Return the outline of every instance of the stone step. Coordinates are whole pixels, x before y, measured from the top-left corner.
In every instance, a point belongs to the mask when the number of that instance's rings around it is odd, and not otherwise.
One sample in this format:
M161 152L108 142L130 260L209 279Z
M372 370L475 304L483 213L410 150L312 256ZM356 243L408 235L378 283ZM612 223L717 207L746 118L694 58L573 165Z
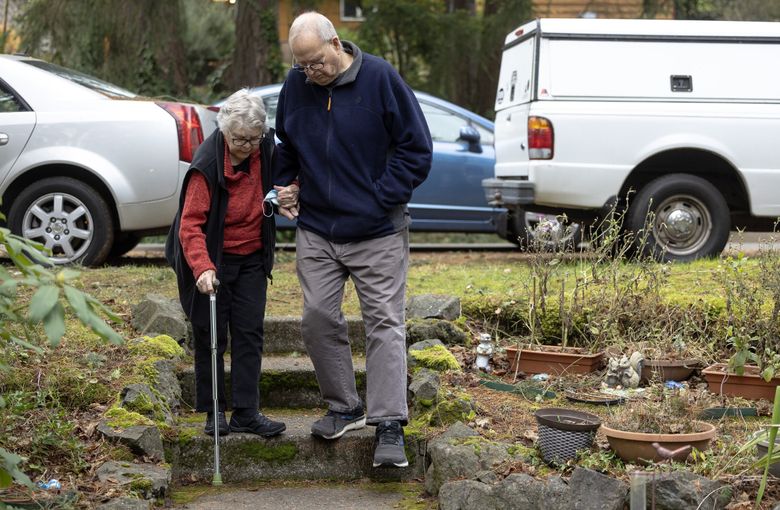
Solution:
M406 468L372 468L375 428L368 426L360 430L349 432L337 440L329 441L312 436L310 430L312 423L323 414L321 410L294 411L278 409L267 409L266 414L273 419L284 421L288 428L283 434L269 439L246 433L232 433L220 439L220 469L223 483L236 483L278 479L291 480L356 480L366 478L380 480L406 480L423 476L425 444L415 438L407 438L406 450L410 465ZM207 482L213 478L213 438L203 433L204 414L189 413L180 418L179 442L169 445L172 456L172 477L175 482Z
M293 316L267 316L264 322L264 353L269 354L298 352L305 354L306 350L302 339L300 330L301 318ZM358 353L365 352L365 329L361 316L346 316L348 334L353 352Z
M311 359L305 356L264 355L262 363L262 374L259 386L261 407L309 408L327 407L321 397L318 384ZM195 385L194 368L190 366L179 371L178 375L182 393L181 402L193 408L195 404ZM365 402L366 379L365 374L365 357L353 356L353 364L358 392ZM227 355L225 359L226 390L227 406L231 405L230 361Z

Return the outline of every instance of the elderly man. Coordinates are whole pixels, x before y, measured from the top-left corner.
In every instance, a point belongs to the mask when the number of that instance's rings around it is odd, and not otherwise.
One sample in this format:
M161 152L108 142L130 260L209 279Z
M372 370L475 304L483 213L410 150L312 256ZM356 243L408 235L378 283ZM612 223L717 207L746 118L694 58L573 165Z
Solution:
M414 188L426 178L431 164L432 141L424 117L411 89L385 60L362 52L356 45L339 39L330 20L312 11L294 19L288 39L295 61L279 96L276 125L278 138L276 187L284 216L299 218L296 239L297 272L304 294L302 333L329 411L312 425L312 435L335 440L348 431L375 424L377 444L373 461L374 466L407 467L402 428L409 418L406 399L405 288L408 260L408 204ZM359 298L366 332L367 382L366 410L357 393L346 324L341 309L346 278L352 278Z

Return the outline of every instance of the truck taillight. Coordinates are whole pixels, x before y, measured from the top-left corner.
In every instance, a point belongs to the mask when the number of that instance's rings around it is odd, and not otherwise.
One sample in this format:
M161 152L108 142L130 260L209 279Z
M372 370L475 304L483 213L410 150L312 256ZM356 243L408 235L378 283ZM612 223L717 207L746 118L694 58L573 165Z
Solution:
M194 106L170 102L158 102L157 105L161 107L174 117L176 122L179 145L179 160L186 162L191 162L195 151L203 141L203 131L197 111Z
M532 116L528 118L528 135L529 159L552 159L553 155L554 141L554 137L552 124L547 118Z

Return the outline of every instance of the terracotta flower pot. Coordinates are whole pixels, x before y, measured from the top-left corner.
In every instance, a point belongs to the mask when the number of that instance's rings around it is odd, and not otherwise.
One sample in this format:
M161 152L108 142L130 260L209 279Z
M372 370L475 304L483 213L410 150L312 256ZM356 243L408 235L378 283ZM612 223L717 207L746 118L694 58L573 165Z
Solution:
M701 364L700 361L693 359L675 360L657 359L645 359L641 375L642 381L659 380L663 382L668 380L679 381L683 381L689 378L696 369L700 368Z
M583 374L592 372L599 369L602 365L604 353L603 351L591 354L579 348L567 348L555 346L540 346L541 350L531 349L520 349L518 358L518 347L507 347L506 352L510 365L510 370L518 369L528 374L546 373L552 375L575 374Z
M694 420L702 432L683 434L663 434L632 432L614 429L602 424L601 430L607 438L610 446L622 460L630 462L649 461L659 462L664 460L651 444L657 442L663 447L671 451L690 445L698 450L703 451L708 449L710 441L716 436L717 430L715 426L709 423ZM685 458L675 458L675 460L684 461L689 452L685 452Z
M780 385L780 378L774 378L767 382L760 376L758 367L746 364L744 374L740 376L728 370L727 363L718 363L704 369L702 374L707 382L709 391L718 395L737 396L752 400L765 399L774 401L775 387Z

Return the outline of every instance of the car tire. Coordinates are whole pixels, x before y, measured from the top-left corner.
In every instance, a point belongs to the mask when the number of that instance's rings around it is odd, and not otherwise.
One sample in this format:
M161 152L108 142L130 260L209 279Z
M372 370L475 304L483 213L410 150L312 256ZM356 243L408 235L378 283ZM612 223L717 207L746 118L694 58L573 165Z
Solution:
M34 182L22 190L10 206L8 222L13 232L26 238L39 242L53 251L49 258L53 264L65 264L78 263L88 266L100 264L106 259L114 241L114 225L109 207L97 191L83 182L69 177L53 177Z
M522 210L509 216L508 240L516 244L523 250L553 252L564 251L576 249L582 240L582 228L580 224L562 222L559 216L530 212ZM540 229L541 224L546 224L546 228Z
M130 232L128 233L117 233L112 246L108 254L107 259L110 260L119 258L135 248L142 240L142 236L135 233Z
M629 207L626 222L627 230L633 234L633 246L636 254L666 261L686 261L719 255L727 244L731 225L729 208L722 194L709 182L699 177L686 174L670 174L653 180L640 190ZM652 220L652 225L646 225L648 218Z

